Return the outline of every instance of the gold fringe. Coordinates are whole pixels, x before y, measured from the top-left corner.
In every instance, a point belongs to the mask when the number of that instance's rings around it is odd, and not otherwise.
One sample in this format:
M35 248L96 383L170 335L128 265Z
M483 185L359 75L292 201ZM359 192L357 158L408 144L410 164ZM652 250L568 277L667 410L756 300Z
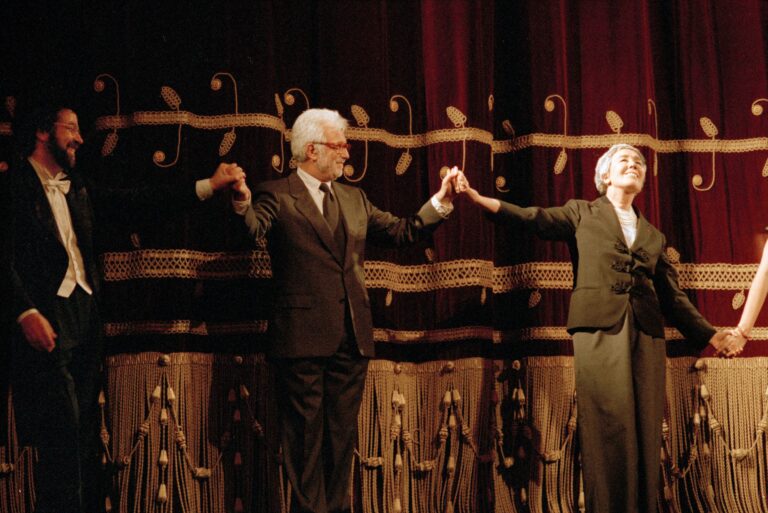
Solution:
M280 489L276 462L275 415L266 399L273 389L267 366L262 356L243 356L184 353L142 353L107 357L106 365L108 381L109 415L104 430L112 429L108 457L117 468L118 511L172 511L176 500L181 510L205 513L223 513L233 510L239 500L251 511L268 511L268 504L279 504ZM163 457L163 450L168 454L167 463Z
M576 411L572 356L533 357L511 362L476 358L415 364L379 360L371 361L360 414L357 462L361 479L354 489L366 512L505 512L531 511L572 512L580 494L578 455L574 444ZM114 511L170 512L175 510L220 513L237 510L287 512L291 493L279 466L274 386L263 355L216 355L193 353L142 353L110 356L106 359L107 383L103 432L106 459L117 467ZM768 357L723 360L686 358L667 359L667 405L663 428L664 511L766 511L768 457L765 438L768 427ZM18 479L11 474L0 476L0 497L10 513L30 511L33 498L30 453L16 452ZM6 462L9 452L0 452Z
M35 486L33 472L33 467L36 460L36 453L32 447L20 447L15 427L15 417L12 402L12 391L11 390L6 398L6 410L8 414L7 437L0 446L0 509L9 513L21 513L32 510L32 506L35 502Z

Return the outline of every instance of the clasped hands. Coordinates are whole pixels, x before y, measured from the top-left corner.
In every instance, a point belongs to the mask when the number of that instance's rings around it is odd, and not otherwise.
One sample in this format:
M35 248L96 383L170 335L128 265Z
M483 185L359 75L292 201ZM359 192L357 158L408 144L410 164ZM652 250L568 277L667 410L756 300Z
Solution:
M737 327L732 329L724 330L718 332L711 338L709 342L715 349L716 355L720 357L731 358L740 354L747 342L747 338L740 328Z

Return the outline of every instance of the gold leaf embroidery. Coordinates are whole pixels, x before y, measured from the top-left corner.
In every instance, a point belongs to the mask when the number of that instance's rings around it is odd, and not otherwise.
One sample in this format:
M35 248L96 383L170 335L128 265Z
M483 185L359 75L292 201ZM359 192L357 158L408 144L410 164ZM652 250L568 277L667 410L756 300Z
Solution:
M161 86L161 95L164 100L169 107L174 110L178 110L181 104L181 100L179 96L174 89L168 86Z

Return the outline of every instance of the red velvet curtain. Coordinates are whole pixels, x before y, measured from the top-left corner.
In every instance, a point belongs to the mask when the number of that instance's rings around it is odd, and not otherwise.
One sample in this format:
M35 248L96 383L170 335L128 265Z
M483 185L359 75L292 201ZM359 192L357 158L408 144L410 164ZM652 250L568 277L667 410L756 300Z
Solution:
M481 192L526 205L558 205L570 198L595 198L593 171L597 157L611 144L624 140L642 148L649 162L648 182L636 205L666 234L680 261L682 283L708 319L718 326L733 326L741 313L731 305L748 286L764 241L765 164L767 153L766 4L762 0L665 2L423 0L419 2L301 1L215 3L193 6L178 2L77 3L51 7L45 12L20 4L3 8L0 92L4 98L62 89L81 102L82 125L91 127L80 161L94 181L104 186L151 184L181 176L207 177L219 161L236 161L247 169L251 185L289 173L288 127L307 105L335 108L351 121L352 156L346 180L362 187L377 206L404 215L413 212L438 188L440 167L460 165ZM371 246L367 258L380 354L385 358L418 360L471 355L494 357L570 352L564 329L570 286L566 245L544 242L493 224L461 198L452 216L428 243L399 252ZM239 223L228 213L226 197L164 220L115 204L98 212L106 266L116 271L105 289L104 310L111 351L259 351L268 306L262 299L266 280ZM11 108L0 117L0 160L10 163ZM113 260L140 253L148 259L141 272L124 271ZM180 263L164 268L150 252L165 249ZM759 329L747 355L767 354ZM116 133L115 149L107 153L102 144ZM688 351L682 342L672 341L671 354ZM232 149L218 154L225 139Z

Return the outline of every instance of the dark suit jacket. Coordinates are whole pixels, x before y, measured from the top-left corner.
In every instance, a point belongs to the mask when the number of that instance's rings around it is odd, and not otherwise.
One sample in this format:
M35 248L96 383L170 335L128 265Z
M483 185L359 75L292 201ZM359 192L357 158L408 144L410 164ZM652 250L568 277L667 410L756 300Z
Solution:
M613 206L605 195L595 201L570 200L564 206L548 208L530 207L524 208L504 201L496 217L501 220L520 222L544 239L567 241L569 246L574 272L574 289L570 301L568 327L569 333L598 328L605 329L615 326L631 303L637 323L644 332L654 337L664 338L664 321L662 314L687 338L704 346L716 331L702 316L679 287L677 272L668 260L664 251L666 243L664 235L647 221L637 209L638 220L637 235L632 247L628 248Z
M432 231L443 220L428 201L415 216L400 218L375 208L361 189L338 183L333 185L341 213L341 221L346 232L346 246L342 254L336 250L333 235L300 177L294 173L285 178L262 183L254 193L253 203L244 216L251 236L259 238L267 235L274 282L274 307L269 326L272 356L293 358L333 355L345 337L345 310L348 306L355 338L361 354L370 357L374 356L371 309L364 278L365 240L396 246L413 243Z
M11 221L10 240L7 244L5 263L11 282L10 314L14 319L23 312L31 308L37 308L52 324L56 331L53 305L58 289L66 273L68 262L68 256L60 237L53 213L40 180L29 162L25 160L9 171L11 204L10 215ZM154 212L195 204L198 200L194 192L194 186L175 184L170 186L120 190L89 188L74 170L69 173L72 184L66 198L78 246L82 255L88 280L96 294L100 288L100 275L93 244L94 220L92 200L119 208L125 208L127 204L138 209L149 209Z

